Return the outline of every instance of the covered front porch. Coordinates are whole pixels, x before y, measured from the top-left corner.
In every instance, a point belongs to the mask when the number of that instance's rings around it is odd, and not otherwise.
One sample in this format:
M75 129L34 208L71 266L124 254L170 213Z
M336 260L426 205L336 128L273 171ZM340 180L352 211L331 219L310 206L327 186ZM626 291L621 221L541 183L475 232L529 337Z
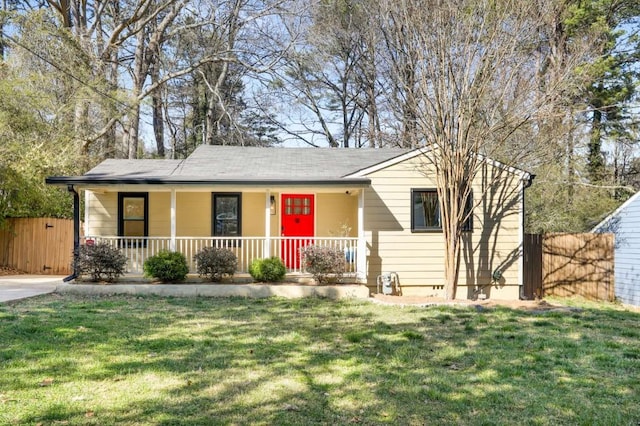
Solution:
M229 248L239 260L236 274L247 274L253 260L275 256L283 260L289 276L306 274L300 249L309 245L329 247L344 254L344 277L353 282L366 283L366 244L364 234L364 188L351 186L328 187L285 187L274 189L243 186L211 186L204 188L175 187L167 185L125 185L117 188L83 187L85 208L84 233L79 244L108 244L119 248L127 258L127 274L142 275L145 260L163 250L177 251L185 255L191 275L197 273L197 265L193 256L205 247Z

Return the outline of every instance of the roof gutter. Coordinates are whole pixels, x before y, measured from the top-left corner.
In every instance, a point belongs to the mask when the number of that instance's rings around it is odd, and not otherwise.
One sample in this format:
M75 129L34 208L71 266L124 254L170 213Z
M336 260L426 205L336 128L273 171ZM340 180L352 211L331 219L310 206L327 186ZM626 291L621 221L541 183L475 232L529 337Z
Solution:
M177 185L200 186L222 185L229 186L262 186L267 187L288 186L335 186L340 187L356 185L367 186L371 184L371 179L365 178L315 179L303 180L273 179L257 180L225 179L211 180L187 179L138 178L123 178L80 176L55 176L46 178L45 183L53 185L72 185L95 186L122 185Z
M79 195L78 193L72 184L67 185L67 190L73 194L74 202L74 210L73 214L74 226L74 237L73 260L73 269L72 274L64 278L63 277L63 282L68 282L77 278L79 274L78 273L78 265L80 242L80 208Z
M529 188L532 184L534 179L535 179L536 175L534 174L529 174L527 180L527 181L524 186L523 189L525 189Z

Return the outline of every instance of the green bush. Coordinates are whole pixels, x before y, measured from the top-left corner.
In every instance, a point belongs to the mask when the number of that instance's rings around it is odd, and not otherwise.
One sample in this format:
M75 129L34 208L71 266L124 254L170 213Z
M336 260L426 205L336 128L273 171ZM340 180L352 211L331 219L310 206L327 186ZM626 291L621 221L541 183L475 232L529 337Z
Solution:
M225 248L209 247L205 247L193 256L197 264L197 272L202 277L206 277L209 281L218 282L225 277L232 277L237 269L237 256L230 250Z
M95 245L83 245L79 247L78 257L76 265L77 271L79 275L89 274L94 282L104 280L110 282L114 281L118 277L124 275L128 258L118 249L108 244L97 244Z
M143 264L143 268L145 277L152 277L160 280L164 282L183 281L186 277L189 270L185 256L181 253L164 250L157 254L148 258Z
M253 279L257 281L268 282L274 282L282 280L286 274L286 269L281 259L277 257L271 257L264 259L255 259L250 265L249 272Z
M330 276L334 276L339 282L345 270L345 255L343 250L323 246L309 245L300 249L301 251L303 262L306 271L312 274L317 282L321 284L327 282Z

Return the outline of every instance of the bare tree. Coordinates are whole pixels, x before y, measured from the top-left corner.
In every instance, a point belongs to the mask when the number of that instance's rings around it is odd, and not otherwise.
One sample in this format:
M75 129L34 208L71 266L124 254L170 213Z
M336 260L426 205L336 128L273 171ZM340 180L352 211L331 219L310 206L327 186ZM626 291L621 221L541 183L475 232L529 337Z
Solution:
M140 118L140 102L148 95L155 93L161 84L160 74L157 68L159 64L159 54L166 34L178 15L187 0L166 0L157 5L149 1L142 5L140 12L141 19L137 20L133 26L132 31L135 35L135 47L133 51L133 64L131 76L133 82L132 93L133 102L129 115L127 131L128 139L128 158L133 159L138 157L138 149ZM146 81L153 71L153 90L144 90ZM154 105L154 113L162 109L159 105ZM158 123L153 130L159 130ZM155 134L157 140L159 135Z
M381 128L377 104L380 91L377 79L376 60L377 26L371 24L377 19L374 13L376 2L369 0L329 0L325 1L301 2L307 4L307 14L301 16L300 42L290 49L284 58L281 67L274 69L270 79L266 81L267 91L279 103L287 105L284 112L288 118L277 123L281 130L292 138L312 146L328 145L332 147L344 147L379 146Z
M147 98L152 97L153 130L158 154L163 157L166 124L174 116L167 108L165 86L171 82L199 76L208 94L203 130L208 141L225 136L216 134L217 130L223 127L239 134L239 112L232 110L225 97L230 86L242 87L243 70L258 75L265 72L276 62L285 43L274 42L279 32L277 17L283 9L295 14L295 9L287 6L288 0L120 0L107 2L95 0L45 0L57 15L61 32L67 34L68 41L92 78L70 78L72 90L90 90L100 86L97 99L79 95L77 100L74 121L82 152L87 156L97 140L107 139L112 141L105 145L112 145L119 125L126 154L130 159L138 156L143 103ZM191 51L181 52L180 38L185 34L198 31L215 35L215 43L202 46L190 45ZM52 57L47 59L61 68L65 67ZM174 126L171 130L173 139L178 134ZM65 74L73 77L73 70L65 70ZM104 117L99 120L90 115ZM230 71L233 66L235 74Z
M445 247L445 292L447 300L455 298L460 269L461 237L463 225L470 211L464 207L472 192L473 181L480 176L488 157L497 158L512 164L520 164L527 152L526 145L517 142L522 130L533 124L553 108L576 75L575 71L585 58L581 46L573 46L574 51L565 56L564 68L547 80L543 92L538 89L536 76L540 47L544 42L538 29L545 25L545 17L553 8L553 1L523 2L512 0L440 0L431 2L427 8L420 1L404 0L397 2L387 1L389 46L392 53L402 52L403 61L395 61L400 68L396 74L407 76L396 80L405 95L396 109L406 112L415 124L416 144L425 147L425 159L435 172ZM506 151L507 147L521 146L520 150ZM487 191L498 182L488 182ZM473 199L480 199L483 194L474 194Z

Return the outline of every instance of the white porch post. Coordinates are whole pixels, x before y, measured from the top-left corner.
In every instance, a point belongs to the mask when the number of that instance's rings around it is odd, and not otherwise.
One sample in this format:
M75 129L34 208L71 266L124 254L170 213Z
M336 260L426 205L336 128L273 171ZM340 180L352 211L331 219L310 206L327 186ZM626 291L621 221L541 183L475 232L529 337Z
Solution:
M268 258L271 256L270 251L270 226L271 204L271 193L268 188L265 193L265 226L264 235L265 237L263 249L263 257Z
M358 210L357 214L358 222L358 232L357 253L356 276L358 280L366 281L366 242L364 230L364 196L365 188L362 188L358 195Z
M91 191L85 189L84 193L85 203L84 226L84 237L91 236L90 232L90 199Z
M172 251L176 251L176 189L172 187L171 192L171 196L170 219L170 233L171 231L170 249Z

